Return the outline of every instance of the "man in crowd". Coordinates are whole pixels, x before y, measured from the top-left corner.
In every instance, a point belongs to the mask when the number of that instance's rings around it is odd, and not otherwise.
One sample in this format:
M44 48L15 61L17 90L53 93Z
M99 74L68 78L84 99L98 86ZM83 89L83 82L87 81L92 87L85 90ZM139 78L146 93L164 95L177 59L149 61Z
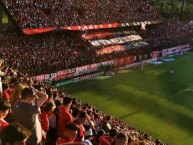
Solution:
M68 123L65 127L64 132L62 136L58 138L57 145L60 145L64 143L74 143L75 140L77 136L79 129L74 123Z
M128 136L124 133L121 132L117 134L115 141L113 144L114 145L127 145L128 143Z
M72 122L72 115L70 113L70 109L72 102L72 98L68 97L64 97L63 100L63 106L60 108L59 113L60 111L58 126L58 135L62 135L64 131L65 125L68 123Z
M109 135L103 135L99 137L99 141L100 145L107 145L112 144L115 140L117 133L117 129L113 128L112 128L109 133Z
M3 99L1 100L0 101L0 134L4 127L5 127L9 125L8 122L7 123L4 119L7 115L9 112L10 107L11 109L11 103L10 105L9 101Z
M45 101L47 100L48 96L48 95L44 93L39 91L32 88L24 88L21 93L21 99L15 102L13 106L13 116L14 120L18 122L31 131L32 135L30 137L27 141L27 145L37 145L41 144L42 136L41 124L40 123L38 117L38 115L40 108Z

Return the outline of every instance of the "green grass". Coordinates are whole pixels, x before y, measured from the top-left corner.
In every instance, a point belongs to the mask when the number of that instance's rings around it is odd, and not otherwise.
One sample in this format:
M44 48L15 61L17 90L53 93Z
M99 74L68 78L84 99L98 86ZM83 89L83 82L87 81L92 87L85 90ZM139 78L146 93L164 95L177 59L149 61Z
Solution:
M66 85L60 88L62 90L83 101L95 106L100 110L117 118L139 129L151 134L155 138L157 138L171 145L193 145L193 52L182 56L175 57L175 62L164 62L163 64L155 66L153 65L146 65L142 71L140 68L134 68L134 71L131 71L125 74L117 74L110 78L99 80L88 80L77 83ZM170 67L174 68L174 74L169 74Z

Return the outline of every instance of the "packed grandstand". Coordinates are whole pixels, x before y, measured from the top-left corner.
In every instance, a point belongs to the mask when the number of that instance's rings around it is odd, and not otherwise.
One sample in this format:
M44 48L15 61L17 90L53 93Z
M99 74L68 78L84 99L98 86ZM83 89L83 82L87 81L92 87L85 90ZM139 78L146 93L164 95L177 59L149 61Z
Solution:
M3 91L2 98L8 100L12 105L20 99L20 94L25 87L32 86L39 91L41 91L48 95L48 100L41 107L42 111L39 115L42 128L48 137L41 140L47 145L55 145L58 136L50 136L50 132L54 130L54 133L60 135L56 128L61 126L59 121L53 125L53 114L45 119L41 119L46 115L44 108L48 103L53 102L57 107L52 113L57 116L63 101L65 109L65 99L71 95L60 91L55 87L71 82L76 82L91 77L102 74L104 66L111 66L112 69L117 68L126 68L142 62L146 62L149 60L155 60L160 57L183 54L190 51L189 42L189 38L193 32L193 28L189 25L176 19L166 19L162 18L156 8L150 5L149 0L102 0L55 0L51 1L35 0L1 0L0 4L3 10L6 12L13 24L15 29L0 33L0 55L2 64L1 69L1 80L3 84ZM76 121L79 111L83 110L89 115L89 119L92 123L88 125L88 122L84 123L84 129L88 131L81 137L87 139L85 144L99 144L103 145L99 137L110 132L111 128L124 131L128 136L128 144L137 143L135 144L143 143L149 145L162 145L167 144L151 137L151 135L144 132L114 118L106 115L88 104L85 104L75 98L71 98L72 103L70 116L71 118L68 122ZM6 120L9 124L14 118L9 114ZM44 84L48 79L52 84ZM50 142L55 140L55 144ZM61 114L58 119L61 120ZM8 89L4 88L9 85ZM51 122L49 127L49 121Z

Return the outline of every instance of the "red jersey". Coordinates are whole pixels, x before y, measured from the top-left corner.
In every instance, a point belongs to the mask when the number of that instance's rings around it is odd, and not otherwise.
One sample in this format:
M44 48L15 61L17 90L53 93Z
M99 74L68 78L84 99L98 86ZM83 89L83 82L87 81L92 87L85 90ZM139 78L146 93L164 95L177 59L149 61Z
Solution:
M61 107L59 111L60 112L59 116L58 127L58 134L63 134L64 130L65 127L67 123L71 123L73 121L72 118L71 114L70 113L66 111L66 107Z
M39 117L42 129L46 132L47 132L49 128L49 124L48 113L44 112L43 113L39 115Z
M77 120L74 120L75 125L76 124L79 129L77 137L75 140L77 142L82 142L83 139L84 141L85 134L85 130L82 124L78 124Z
M2 98L6 99L4 100L9 100L10 98L10 96L7 91L3 91L2 94Z
M63 137L59 137L57 141L57 145L59 145L65 143L70 143L70 142L67 138Z
M114 140L110 137L108 136L102 135L104 136L100 136L99 139L99 141L100 145L111 145Z
M0 119L0 134L4 127L5 127L9 125L9 123L7 123L4 119Z

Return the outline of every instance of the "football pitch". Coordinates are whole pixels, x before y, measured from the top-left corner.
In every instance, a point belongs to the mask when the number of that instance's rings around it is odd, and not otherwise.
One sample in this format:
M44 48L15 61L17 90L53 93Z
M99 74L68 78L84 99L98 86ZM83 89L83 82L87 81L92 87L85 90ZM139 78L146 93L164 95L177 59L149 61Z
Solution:
M118 73L105 79L97 79L87 80L72 84L62 86L60 89L81 100L84 102L94 106L99 110L103 111L104 113L109 114L116 118L125 122L134 127L151 134L153 138L157 138L164 142L168 143L170 145L193 145L193 52L180 56L173 57L176 61L169 62L165 62L159 65L145 65L143 71L140 66L132 68L126 73ZM173 73L169 73L172 68Z

